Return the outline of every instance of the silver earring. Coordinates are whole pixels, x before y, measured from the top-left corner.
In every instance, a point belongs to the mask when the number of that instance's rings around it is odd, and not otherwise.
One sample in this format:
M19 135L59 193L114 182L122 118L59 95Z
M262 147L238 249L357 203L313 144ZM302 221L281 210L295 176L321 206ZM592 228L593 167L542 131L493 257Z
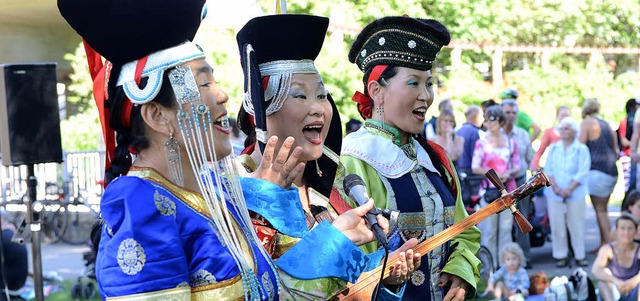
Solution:
M180 150L180 146L178 142L174 137L172 132L170 132L170 137L165 141L164 146L165 154L167 159L171 181L180 186L184 186L184 180L181 159Z
M380 115L384 115L384 108L381 104L380 106L376 106L376 108L375 109L377 114Z

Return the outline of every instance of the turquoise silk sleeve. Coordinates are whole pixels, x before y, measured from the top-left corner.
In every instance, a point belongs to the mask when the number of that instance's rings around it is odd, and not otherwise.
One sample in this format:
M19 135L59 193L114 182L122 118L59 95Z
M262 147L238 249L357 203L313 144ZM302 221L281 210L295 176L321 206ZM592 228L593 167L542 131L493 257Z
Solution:
M352 242L338 230L329 223L324 220L299 242L277 260L276 263L279 268L288 274L294 277L305 280L329 277L336 277L354 283L358 278L362 272L370 270L379 265L384 253L380 252L373 253L367 256Z
M263 217L278 231L292 237L301 238L309 232L297 189L291 188L287 190L270 182L264 180L247 177L241 177L241 183L247 206L247 209L256 213Z

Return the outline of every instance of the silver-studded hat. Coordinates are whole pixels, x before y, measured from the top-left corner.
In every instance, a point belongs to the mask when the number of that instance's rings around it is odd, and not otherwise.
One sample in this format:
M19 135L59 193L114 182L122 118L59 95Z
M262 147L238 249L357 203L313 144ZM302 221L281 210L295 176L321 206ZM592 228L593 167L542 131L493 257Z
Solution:
M367 25L358 36L353 44L349 53L349 61L355 64L364 72L377 65L389 65L406 67L421 70L430 70L438 52L444 46L450 42L450 35L446 28L436 20L428 19L420 19L403 16L395 16L378 19Z

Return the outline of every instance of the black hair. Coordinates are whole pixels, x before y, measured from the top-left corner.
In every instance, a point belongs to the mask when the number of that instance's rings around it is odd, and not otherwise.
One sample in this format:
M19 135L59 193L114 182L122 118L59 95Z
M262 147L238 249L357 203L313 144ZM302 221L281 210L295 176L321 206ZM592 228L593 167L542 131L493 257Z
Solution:
M352 118L345 124L345 134L349 134L349 133L357 131L362 125L362 122L359 120Z
M615 225L617 229L619 226L619 222L622 220L627 220L632 222L635 226L637 229L638 223L638 222L631 214L627 212L623 212L615 221Z
M239 137L240 133L240 130L237 124L237 122L235 118L230 117L229 119L228 117L229 123L230 128L231 126L233 136L235 137Z
M628 114L635 111L638 104L636 101L636 98L632 98L628 99L625 105L625 110L627 114Z
M388 80L398 74L398 68L397 66L389 65L380 75L379 79L377 80L380 85L384 87L388 86L387 85ZM370 67L372 68L367 69L363 76L364 90L363 90L365 95L369 97L370 97L367 87L369 77L372 71L374 66ZM373 109L374 105L373 102L372 100L371 106Z
M485 120L489 120L490 115L498 118L498 121L501 126L504 125L506 118L505 114L501 106L499 105L494 105L487 108L484 114L485 114Z
M140 112L141 105L134 105L131 111L130 120L130 127L125 127L122 123L121 116L125 101L129 101L124 92L122 87L115 87L115 80L109 80L109 97L108 101L110 110L110 116L109 123L112 129L116 131L116 141L117 145L111 163L111 167L105 171L105 180L107 184L116 178L127 173L132 163L131 159L130 148L140 151L149 147L149 141L146 135L146 127ZM168 76L170 69L164 72L162 84L160 91L153 101L171 109L177 105ZM115 79L114 75L119 74L121 66L113 66L111 79ZM141 80L141 87L146 86L147 79L146 77Z
M640 191L633 189L628 192L628 193L626 197L623 202L622 208L622 211L628 211L630 206L632 206L639 201L640 201Z

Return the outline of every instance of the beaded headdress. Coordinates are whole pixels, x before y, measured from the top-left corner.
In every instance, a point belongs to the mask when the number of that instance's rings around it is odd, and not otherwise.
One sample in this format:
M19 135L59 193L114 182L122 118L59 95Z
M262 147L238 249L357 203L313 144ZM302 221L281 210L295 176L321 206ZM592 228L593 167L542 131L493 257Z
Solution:
M243 107L250 115L254 116L256 135L262 149L266 141L266 116L278 111L282 106L289 93L292 75L298 73L318 73L313 63L321 49L329 22L328 18L308 15L292 15L282 14L258 17L250 20L238 33L236 37L240 51L245 78L245 97L243 103ZM263 77L268 79L263 82Z
M450 42L450 36L446 28L436 20L428 19L420 19L402 16L394 16L378 19L366 26L358 36L351 48L348 57L350 62L354 63L364 72L376 65L389 65L405 67L421 70L429 70L441 48Z
M168 77L178 104L177 118L189 161L211 218L210 222L221 242L231 254L240 272L247 300L266 300L268 293L260 286L253 263L245 257L241 248L240 237L235 230L234 219L227 207L235 207L239 217L240 228L248 238L252 238L261 251L264 258L269 258L253 230L237 175L230 158L221 158L216 155L211 113L208 106L204 104L190 67L181 65L187 62L205 58L202 50L191 42L206 12L205 0L126 0L122 1L102 0L58 0L58 6L62 15L75 30L83 37L94 85L94 94L101 116L107 149L107 161L112 156L115 143L109 121L110 104L106 86L122 87L128 99L124 101L121 120L129 122L131 106L144 104L154 99L158 95L165 71L171 70ZM140 80L147 77L147 84L140 88ZM273 273L277 275L276 267L270 262ZM108 61L103 64L101 54Z

